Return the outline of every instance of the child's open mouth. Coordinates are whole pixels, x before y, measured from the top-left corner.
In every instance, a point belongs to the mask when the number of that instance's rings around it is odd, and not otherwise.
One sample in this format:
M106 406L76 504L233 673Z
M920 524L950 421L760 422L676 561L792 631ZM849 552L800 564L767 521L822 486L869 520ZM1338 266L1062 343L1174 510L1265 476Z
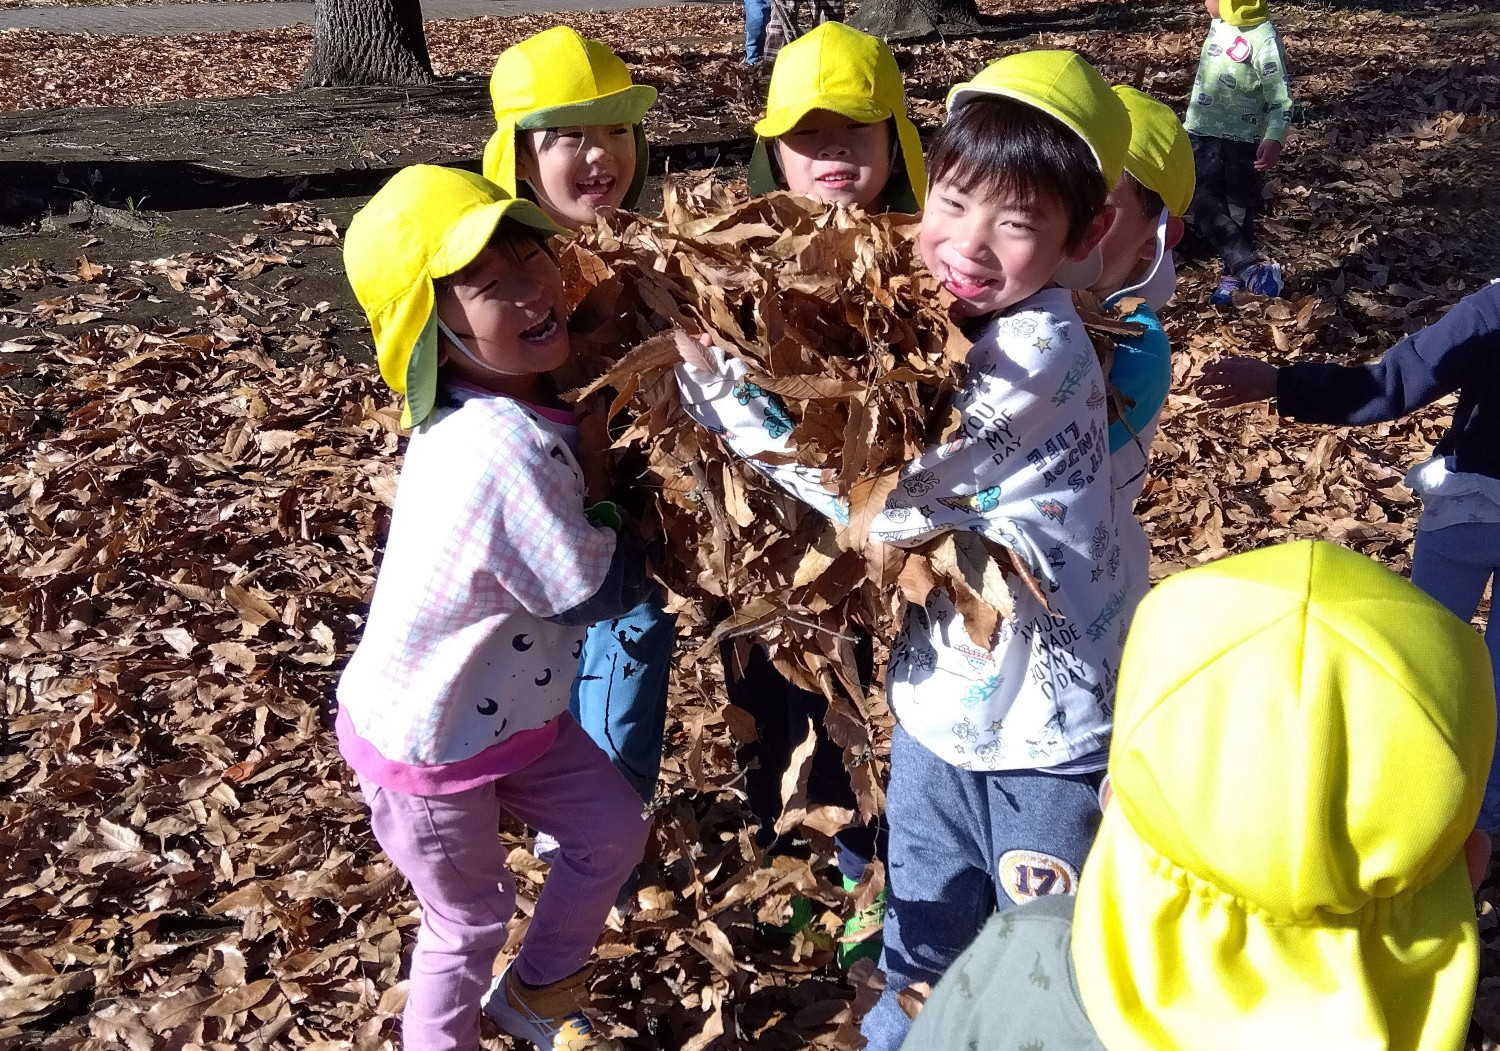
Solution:
M613 176L601 175L582 180L576 184L579 196L593 203L600 203L609 196L617 181Z
M544 343L556 335L560 327L553 311L549 311L538 323L520 332L520 338L527 343L537 344Z
M849 189L857 182L858 172L851 170L837 170L819 175L816 180L819 186L831 189Z
M940 276L943 284L956 296L962 299L971 299L976 298L995 285L995 279L977 275L973 275L958 271L948 264L942 264Z

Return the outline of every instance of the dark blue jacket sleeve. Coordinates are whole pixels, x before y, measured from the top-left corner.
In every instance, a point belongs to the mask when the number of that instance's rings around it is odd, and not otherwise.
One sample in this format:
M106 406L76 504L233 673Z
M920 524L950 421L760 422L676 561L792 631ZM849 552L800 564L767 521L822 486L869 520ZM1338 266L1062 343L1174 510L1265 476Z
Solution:
M1500 368L1500 284L1493 284L1464 298L1435 323L1399 341L1377 362L1355 367L1304 362L1282 367L1277 374L1278 413L1304 422L1351 425L1363 425L1393 420L1455 391L1466 383L1494 375Z

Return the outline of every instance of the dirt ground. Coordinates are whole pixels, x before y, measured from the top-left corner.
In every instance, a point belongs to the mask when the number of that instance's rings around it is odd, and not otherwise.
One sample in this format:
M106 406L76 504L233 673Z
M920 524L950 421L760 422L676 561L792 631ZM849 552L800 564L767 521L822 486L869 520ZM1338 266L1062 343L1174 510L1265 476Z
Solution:
M498 49L550 22L529 17L443 24L430 31L446 79L429 90L291 93L306 36L275 33L161 46L11 34L0 37L0 94L27 108L0 115L0 629L7 742L0 779L0 1051L201 1048L392 1048L402 999L401 949L416 920L406 887L375 848L326 724L329 692L361 624L400 448L388 399L370 365L369 334L342 277L338 233L389 173L413 161L475 165L491 124L483 76ZM1198 368L1221 353L1253 353L1275 360L1370 358L1500 270L1500 24L1471 4L1348 2L1277 5L1299 109L1283 166L1267 180L1264 247L1288 267L1285 299L1211 308L1212 265L1185 253L1178 301L1163 315L1178 358L1143 504L1157 575L1278 539L1325 535L1404 570L1418 504L1400 481L1443 432L1446 405L1380 428L1327 430L1280 422L1261 408L1212 413L1190 390ZM794 890L823 902L818 922L833 929L853 902L827 883L826 846L764 870L749 835L733 752L746 730L713 689L718 667L683 640L654 838L633 912L606 935L598 992L637 1049L850 1047L858 981L840 974L825 947L766 937ZM1206 23L1186 2L1044 4L990 3L994 36L898 47L916 121L930 133L948 85L1019 46L1076 47L1116 81L1140 83L1181 109ZM678 9L578 22L614 46L663 97L648 123L656 172L716 169L732 183L741 173L763 84L738 66L735 13ZM1500 936L1493 884L1482 892L1483 977L1470 1048L1500 1041ZM529 856L524 829L506 829L526 911L545 868Z

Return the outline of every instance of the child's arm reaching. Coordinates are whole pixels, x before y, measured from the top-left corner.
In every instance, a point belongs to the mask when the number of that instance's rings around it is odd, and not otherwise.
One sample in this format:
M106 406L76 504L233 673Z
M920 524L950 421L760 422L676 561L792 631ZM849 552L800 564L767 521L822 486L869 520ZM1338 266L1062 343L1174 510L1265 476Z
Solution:
M901 470L900 479L870 523L869 539L904 546L916 545L946 530L973 529L990 532L1034 566L1045 565L1041 540L1064 525L1072 495L1083 490L1106 463L1107 443L1102 425L1102 389L1097 360L1079 324L1048 325L1045 314L1003 319L997 337L971 351L969 380L958 403L962 420L954 440L927 450ZM786 438L795 426L778 400L747 381L745 363L716 354L714 373L690 366L679 367L678 376L684 407L696 421L719 434L728 447L777 484L840 524L848 523L849 508L822 484L819 471L796 464L769 462L759 456L785 457L789 450Z
M1200 394L1210 405L1229 406L1276 397L1278 413L1308 423L1363 425L1393 420L1440 398L1477 378L1492 375L1500 364L1500 284L1493 284L1463 299L1437 322L1399 341L1377 362L1353 366L1317 363L1300 363L1277 368L1261 361L1230 356L1206 365L1198 385Z

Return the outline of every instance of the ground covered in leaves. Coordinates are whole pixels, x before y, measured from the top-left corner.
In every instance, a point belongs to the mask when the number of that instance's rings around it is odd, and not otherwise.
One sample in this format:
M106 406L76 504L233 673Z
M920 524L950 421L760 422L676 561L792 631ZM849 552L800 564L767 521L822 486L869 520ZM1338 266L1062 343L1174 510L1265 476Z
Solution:
M337 272L337 234L348 208L292 206L181 219L173 236L103 226L5 242L0 279L0 659L6 669L0 800L0 1049L396 1047L401 951L417 923L409 890L372 843L357 796L328 731L331 685L361 626L401 453L394 415ZM1283 168L1269 181L1266 242L1289 270L1287 299L1210 308L1211 271L1191 262L1166 322L1179 356L1143 504L1158 575L1282 538L1326 535L1404 569L1418 506L1400 479L1443 432L1447 405L1386 426L1344 431L1291 425L1259 409L1207 410L1190 390L1197 369L1220 353L1361 361L1499 272L1500 29L1461 4L1435 4L1406 15L1352 3L1281 7L1300 111ZM754 728L720 700L718 660L681 650L655 832L633 907L605 934L599 999L638 1048L852 1047L855 988L816 941L779 942L763 934L795 891L823 901L829 930L849 904L821 867L785 859L761 868L743 804L733 750ZM305 35L170 43L158 62L136 45L5 34L0 81L20 105L106 104L284 86L296 76ZM662 122L702 109L739 128L755 105L733 65L738 21L733 8L577 18L580 28L611 41L663 93ZM1027 44L1078 47L1118 79L1137 80L1180 106L1190 82L1203 23L1181 5L1139 6L1155 19L1107 34L1053 31ZM987 38L899 48L918 118L931 127L946 86L1017 44ZM551 22L516 18L429 27L440 67L483 71L499 47ZM1493 885L1483 890L1484 974L1471 1047L1500 1040L1500 942ZM545 871L515 827L506 830L526 912ZM1046 10L1013 6L1018 21Z

